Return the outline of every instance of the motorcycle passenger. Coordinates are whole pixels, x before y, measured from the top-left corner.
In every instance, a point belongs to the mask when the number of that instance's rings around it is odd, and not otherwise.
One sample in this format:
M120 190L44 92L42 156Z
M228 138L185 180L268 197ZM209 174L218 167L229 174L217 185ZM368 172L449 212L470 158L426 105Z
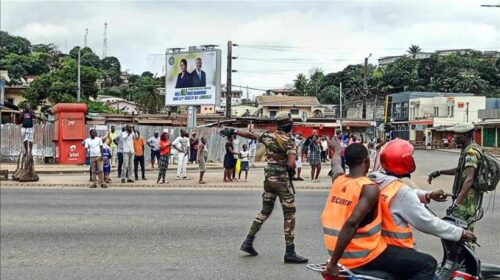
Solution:
M381 164L383 171L372 172L368 177L378 184L381 190L382 220L382 238L389 244L401 247L413 249L415 243L412 230L409 225L422 232L430 234L446 240L457 241L463 237L470 238L474 238L473 233L451 224L431 214L425 207L424 203L429 203L431 199L439 202L446 201L446 194L441 190L428 192L418 189L414 189L409 186L411 182L406 182L402 179L409 176L414 172L416 168L413 156L414 147L408 141L397 139L388 143L380 156Z
M421 279L429 280L433 279L437 264L433 257L407 248L390 245L383 239L381 227L382 221L382 205L379 200L380 192L379 187L366 176L370 166L370 160L367 149L361 143L353 143L345 151L346 162L349 167L349 174L339 176L333 184L324 208L321 218L324 234L325 244L331 256L324 274L336 277L339 269L337 265L338 262L350 269L377 270L395 274L404 274L409 279ZM391 279L391 275L385 275L382 277Z

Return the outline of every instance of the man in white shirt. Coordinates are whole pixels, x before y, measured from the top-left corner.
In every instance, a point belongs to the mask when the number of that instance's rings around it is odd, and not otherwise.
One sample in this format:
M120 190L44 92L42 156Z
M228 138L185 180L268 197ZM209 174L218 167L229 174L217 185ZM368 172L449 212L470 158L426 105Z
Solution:
M93 183L90 188L97 188L96 175L100 176L99 177L99 183L102 188L108 188L103 182L103 160L102 156L103 144L101 137L97 137L97 131L93 129L90 132L90 138L85 139L85 147L90 156L90 166L92 173L92 179Z
M159 162L160 153L160 149L159 146L160 140L159 133L155 131L154 136L153 136L148 139L146 143L151 149L151 162L153 170L154 168L155 161Z
M123 169L121 174L122 178L121 183L129 182L133 183L134 181L130 178L133 173L133 163L135 152L134 145L134 141L137 137L136 133L134 128L129 125L126 126L126 131L122 132L121 136L123 139Z
M187 179L187 169L188 154L190 146L188 133L183 129L181 129L180 134L180 136L176 138L172 144L172 146L178 153L178 157L177 174L176 179L178 180L182 176L183 179Z

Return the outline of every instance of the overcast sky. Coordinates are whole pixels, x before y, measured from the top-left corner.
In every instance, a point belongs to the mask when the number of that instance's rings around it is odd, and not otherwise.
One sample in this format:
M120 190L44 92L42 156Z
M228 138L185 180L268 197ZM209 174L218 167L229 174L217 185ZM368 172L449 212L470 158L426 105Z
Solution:
M411 44L417 44L425 51L433 51L437 49L472 48L483 50L500 50L500 8L481 8L480 4L500 4L500 0L464 1L251 1L200 1L196 2L152 1L11 1L1 0L1 30L28 38L32 43L55 43L63 51L69 51L74 45L83 45L85 27L89 29L88 44L98 55L102 55L103 28L104 22L108 22L108 55L118 57L123 68L139 74L147 70L162 75L164 61L161 55L167 48L206 44L218 44L223 49L222 70L222 81L225 81L226 46L229 39L242 46L233 48L234 56L241 58L233 62L233 68L239 70L233 77L233 84L261 88L276 88L292 82L298 72L308 73L311 68L318 66L327 71L336 71L350 64L363 62L364 57L371 53L370 62L375 63L380 56L403 54Z

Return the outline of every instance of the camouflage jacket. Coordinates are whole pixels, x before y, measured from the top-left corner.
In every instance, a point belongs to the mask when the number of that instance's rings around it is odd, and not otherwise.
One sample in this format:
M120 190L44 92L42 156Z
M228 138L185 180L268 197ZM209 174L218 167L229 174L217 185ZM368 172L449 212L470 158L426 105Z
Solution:
M458 165L457 167L457 171L455 175L453 187L453 192L454 196L458 195L461 189L466 178L465 169L468 167L472 167L477 170L481 161L482 157L482 150L480 146L474 143L471 143L464 148L461 152ZM474 188L474 185L471 186Z
M288 155L291 154L296 154L296 147L294 142L285 132L277 131L273 133L265 132L258 137L258 141L264 144L266 151L266 160L268 164L265 170L265 176L276 176L270 174L276 172L281 173L286 177L287 175L286 171Z

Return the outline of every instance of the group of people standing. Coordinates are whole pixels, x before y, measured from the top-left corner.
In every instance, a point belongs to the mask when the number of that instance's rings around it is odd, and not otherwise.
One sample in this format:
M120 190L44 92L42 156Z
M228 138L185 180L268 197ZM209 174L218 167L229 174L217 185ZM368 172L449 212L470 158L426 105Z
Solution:
M297 159L296 164L297 170L295 180L300 181L304 180L301 175L303 160L307 160L311 167L311 175L310 173L311 182L315 183L320 182L319 177L322 167L322 163L330 161L331 165L329 175L333 178L346 171L346 166L344 154L347 147L354 143L360 143L368 149L373 162L372 169L377 171L380 166L378 162L378 156L381 146L386 142L379 137L374 141L367 143L362 134L358 139L355 135L348 133L343 133L337 130L336 134L329 137L325 135L319 136L317 131L314 129L310 137L304 138L301 132L295 133L294 137L297 154Z
M244 181L247 181L250 164L250 160L254 167L255 154L256 150L256 141L252 139L248 144L242 144L242 150L238 152L238 143L236 139L237 138L236 134L227 136L227 141L225 145L225 152L223 167L224 165L224 175L223 182L227 182L240 181L242 172L245 172L245 176ZM250 150L248 149L248 145L253 148Z
M197 139L196 133L193 133L191 139L185 130L181 128L180 135L171 143L168 129L164 129L161 134L157 132L146 141L134 127L129 125L123 127L121 133L116 131L115 126L111 126L110 131L101 137L97 137L97 131L93 129L90 132L90 137L84 140L83 144L87 151L87 164L90 165L90 179L93 183L90 187L95 188L99 184L103 188L107 188L106 184L111 182L110 174L112 168L117 167L117 174L122 183L133 183L139 179L139 167L142 180L146 180L145 153L146 144L151 150L151 157L150 162L153 169L156 162L159 170L157 181L158 185L168 183L166 179L166 174L172 152L175 151L178 161L176 179L187 179L187 166L188 162L199 164L200 171L199 184L205 184L203 178L206 168L206 164L208 157L207 143L206 138Z

